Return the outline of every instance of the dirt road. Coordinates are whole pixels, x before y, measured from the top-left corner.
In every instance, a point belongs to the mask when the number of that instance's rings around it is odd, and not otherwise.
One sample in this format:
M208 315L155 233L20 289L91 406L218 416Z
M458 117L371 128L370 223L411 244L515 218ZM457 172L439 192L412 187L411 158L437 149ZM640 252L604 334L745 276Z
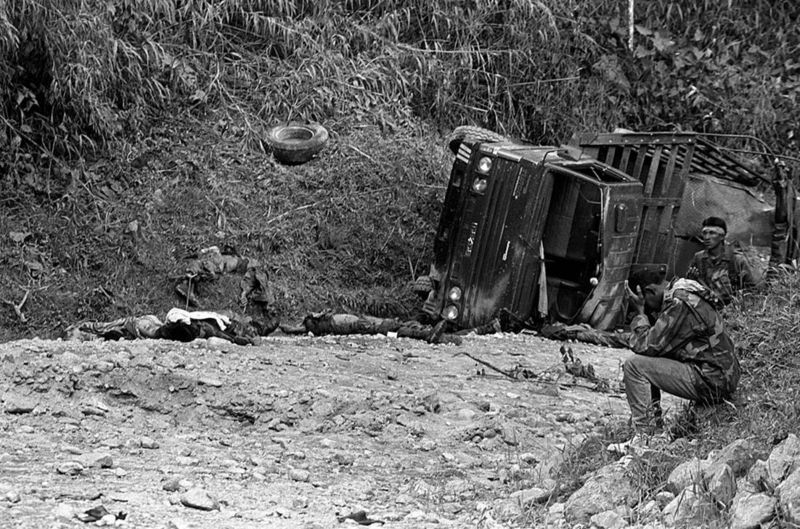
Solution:
M393 528L474 527L489 516L500 520L513 492L533 486L557 461L563 447L580 442L581 436L628 417L625 401L619 390L620 363L628 351L570 343L576 355L611 383L611 393L594 392L589 381L564 373L558 343L530 335L467 336L462 345L430 345L417 340L361 336L327 337L269 337L259 347L242 347L211 339L186 344L164 341L94 342L22 341L0 344L0 392L5 406L0 421L0 527L84 527L74 516L101 505L109 512L103 523L124 527L325 528L357 524L343 517L359 510ZM516 381L490 371L464 352L506 369L526 369L538 378Z

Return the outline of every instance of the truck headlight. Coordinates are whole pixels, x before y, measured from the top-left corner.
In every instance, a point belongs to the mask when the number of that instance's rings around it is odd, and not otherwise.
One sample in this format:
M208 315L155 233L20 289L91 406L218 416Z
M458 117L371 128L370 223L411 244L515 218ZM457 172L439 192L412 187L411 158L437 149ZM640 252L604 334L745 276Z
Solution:
M472 184L472 190L476 193L481 194L485 193L488 186L488 181L484 178L476 178Z
M443 316L446 320L450 321L454 321L458 317L459 313L458 308L454 305L449 305L444 309Z
M449 300L453 302L457 302L461 300L463 293L461 287L453 286L448 292L447 296Z
M492 159L488 157L481 157L478 163L477 170L480 174L487 174L490 172L492 165Z

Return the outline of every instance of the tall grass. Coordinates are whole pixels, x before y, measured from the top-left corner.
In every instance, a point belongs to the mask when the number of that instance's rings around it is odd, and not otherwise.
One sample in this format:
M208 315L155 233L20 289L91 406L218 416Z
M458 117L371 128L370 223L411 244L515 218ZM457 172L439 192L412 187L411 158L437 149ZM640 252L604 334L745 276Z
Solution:
M797 432L800 427L800 397L796 383L800 360L797 355L797 332L800 327L800 277L796 274L784 274L777 278L766 293L748 295L728 313L728 325L732 336L739 347L743 371L736 411L731 414L731 420L723 422L712 432L705 432L713 437L728 440L746 436L757 439L767 446L791 432Z
M414 114L445 130L467 122L538 142L564 141L574 130L627 126L633 128L695 128L715 132L749 130L782 147L795 148L796 99L800 92L795 58L798 47L797 8L792 2L698 2L684 0L636 3L636 50L627 50L626 4L617 0L594 2L539 0L422 1L418 0L319 2L282 0L86 1L8 0L0 3L0 65L3 141L14 150L25 148L58 159L81 156L141 132L167 106L191 112L222 111L245 126L244 145L259 148L263 127L276 121L301 120L371 123L390 128L403 127Z

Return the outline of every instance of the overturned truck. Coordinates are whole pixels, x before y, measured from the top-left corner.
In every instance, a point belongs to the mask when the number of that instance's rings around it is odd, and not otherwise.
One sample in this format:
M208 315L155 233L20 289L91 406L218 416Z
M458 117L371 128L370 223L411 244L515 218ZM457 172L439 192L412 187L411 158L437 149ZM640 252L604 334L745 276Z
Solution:
M610 329L623 322L625 280L644 271L655 271L667 277L684 274L693 254L700 249L698 234L703 216L718 215L729 221L729 241L753 247L773 248L773 259L790 262L798 253L794 225L795 193L777 165L766 174L736 159L720 147L695 133L645 133L623 132L575 135L566 146L533 146L503 139L486 130L466 127L453 136L450 145L455 155L436 236L430 275L432 288L422 308L427 314L465 328L481 326L504 312L521 321L554 320L570 323L587 323L597 329Z

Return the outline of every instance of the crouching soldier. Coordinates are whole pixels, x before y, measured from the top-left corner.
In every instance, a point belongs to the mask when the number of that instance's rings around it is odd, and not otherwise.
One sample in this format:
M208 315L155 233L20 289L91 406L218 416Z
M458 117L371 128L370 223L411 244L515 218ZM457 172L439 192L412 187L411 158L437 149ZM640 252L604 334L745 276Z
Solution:
M641 439L656 432L658 426L656 422L661 390L702 405L718 403L730 397L736 389L740 375L740 369L733 342L723 328L723 320L718 311L722 304L718 297L706 287L693 280L677 279L670 284L662 283L637 287L637 293L627 289L628 300L637 312L631 324L630 347L634 353L623 365L623 380L634 427ZM658 313L655 323L651 325L646 313L648 309Z

